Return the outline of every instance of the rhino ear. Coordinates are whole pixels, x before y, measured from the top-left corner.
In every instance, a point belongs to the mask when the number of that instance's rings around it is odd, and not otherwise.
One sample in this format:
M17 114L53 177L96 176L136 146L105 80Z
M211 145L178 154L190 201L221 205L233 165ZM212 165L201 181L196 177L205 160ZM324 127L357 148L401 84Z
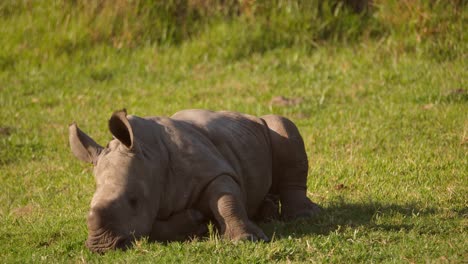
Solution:
M74 155L79 159L83 161L95 164L99 155L104 148L98 144L91 138L79 129L76 123L72 123L69 127L69 141L71 149Z
M127 118L127 114L126 109L122 109L124 110L117 111L113 113L109 121L109 129L112 134L116 138L122 143L129 149L132 149L134 140L132 128Z

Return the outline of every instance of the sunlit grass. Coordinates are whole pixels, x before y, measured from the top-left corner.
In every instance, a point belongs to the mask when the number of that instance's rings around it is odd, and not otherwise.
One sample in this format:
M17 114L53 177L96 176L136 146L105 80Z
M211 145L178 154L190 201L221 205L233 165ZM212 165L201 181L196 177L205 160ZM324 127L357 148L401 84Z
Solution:
M20 12L1 18L0 37L0 101L0 251L3 262L223 262L267 263L276 262L462 262L467 260L467 167L468 121L466 57L466 33L454 34L460 29L454 21L446 27L457 29L434 39L412 42L413 31L406 40L399 34L361 39L351 43L329 40L307 48L304 43L272 46L253 46L251 42L265 37L257 32L245 32L251 27L240 21L221 22L177 45L158 45L150 43L119 47L103 42L76 42L78 36L88 36L79 25L68 33L72 42L64 42L60 31L45 17L33 21L31 13ZM83 245L87 234L85 218L94 187L90 167L74 159L68 147L68 124L75 121L102 145L110 139L107 121L113 111L126 107L131 114L168 116L179 110L189 108L224 109L259 115L274 113L287 116L296 122L304 138L309 158L308 195L325 209L323 214L315 219L284 223L278 222L261 225L273 242L233 244L214 236L190 242L164 244L139 241L131 251L112 252L103 256L90 253ZM300 99L297 104L282 106L270 103L275 96ZM49 29L57 30L57 40ZM443 52L432 53L431 47Z

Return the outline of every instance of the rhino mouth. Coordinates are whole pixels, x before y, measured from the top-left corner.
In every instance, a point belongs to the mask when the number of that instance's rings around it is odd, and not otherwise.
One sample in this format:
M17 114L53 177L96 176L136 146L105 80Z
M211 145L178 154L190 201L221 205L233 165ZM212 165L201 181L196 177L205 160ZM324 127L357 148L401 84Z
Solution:
M98 253L104 253L110 250L119 249L125 250L129 248L132 244L132 240L128 237L114 234L111 230L98 230L89 234L86 242L85 243L86 247L92 251Z

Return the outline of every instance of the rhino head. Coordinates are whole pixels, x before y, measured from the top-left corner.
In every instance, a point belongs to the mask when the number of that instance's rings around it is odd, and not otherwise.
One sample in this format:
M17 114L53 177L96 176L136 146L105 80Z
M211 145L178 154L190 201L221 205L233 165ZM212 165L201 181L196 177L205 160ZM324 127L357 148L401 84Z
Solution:
M154 148L147 147L134 132L130 121L125 110L114 112L109 121L109 129L114 137L105 148L96 143L93 139L80 130L74 122L69 128L69 139L72 152L79 160L94 164L94 173L96 184L96 189L91 202L90 210L87 217L88 237L86 245L90 250L101 253L111 249L120 248L124 249L131 245L132 241L140 237L149 235L158 210L161 191L157 185L158 174L164 171L162 164L163 157L157 156L161 153L154 153Z

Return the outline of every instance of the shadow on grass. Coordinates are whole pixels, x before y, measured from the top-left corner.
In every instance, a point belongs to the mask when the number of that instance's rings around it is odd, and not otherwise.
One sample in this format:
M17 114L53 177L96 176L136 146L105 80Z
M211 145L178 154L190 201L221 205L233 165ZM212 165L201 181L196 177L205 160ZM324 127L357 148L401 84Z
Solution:
M310 219L300 219L290 222L279 222L277 221L269 223L261 224L262 228L269 237L274 237L278 239L290 237L301 237L307 235L314 234L327 235L336 231L351 228L364 227L371 230L392 231L410 231L416 227L409 221L393 221L398 223L390 223L378 224L376 220L382 217L389 218L387 217L408 218L416 216L433 215L437 214L438 210L434 208L422 208L416 204L397 204L363 203L348 203L341 202L332 204L327 207L323 208L321 213L317 217Z

